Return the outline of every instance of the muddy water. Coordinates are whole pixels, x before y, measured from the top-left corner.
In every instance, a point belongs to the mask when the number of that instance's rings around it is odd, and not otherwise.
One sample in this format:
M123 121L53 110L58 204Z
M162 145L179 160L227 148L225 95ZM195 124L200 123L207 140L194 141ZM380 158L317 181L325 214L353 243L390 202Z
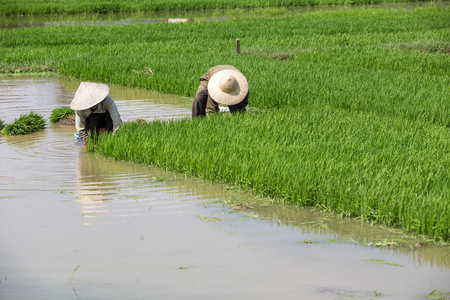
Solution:
M74 128L49 124L43 131L26 136L0 137L0 299L296 299L419 299L433 291L450 292L450 252L448 247L436 246L423 237L413 237L403 232L339 219L332 216L303 209L281 206L223 186L140 165L114 161L84 153L82 145L73 138ZM10 123L21 114L36 111L47 118L55 107L68 106L79 83L56 77L21 77L17 78L0 78L0 119ZM181 118L190 116L190 99L112 86L110 95L115 99L124 121L142 118L149 121L162 118ZM242 210L232 208L237 202L249 208ZM421 247L414 246L418 242L425 242Z

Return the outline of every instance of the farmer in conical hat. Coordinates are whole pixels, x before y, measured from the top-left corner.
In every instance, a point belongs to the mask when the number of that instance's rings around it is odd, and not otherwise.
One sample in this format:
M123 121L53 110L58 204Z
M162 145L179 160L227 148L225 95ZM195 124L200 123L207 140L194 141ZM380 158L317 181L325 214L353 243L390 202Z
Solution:
M108 96L110 89L108 85L88 82L81 82L69 107L76 112L76 129L80 138L85 142L89 134L104 132L114 132L122 122L116 105L112 98Z
M241 111L245 111L248 103L248 97L249 93L248 82L245 76L237 69L233 66L229 65L219 65L209 69L207 73L203 74L200 79L200 85L195 96L192 109L192 118L204 116L208 113L219 112L219 104L228 105L231 113L235 113Z

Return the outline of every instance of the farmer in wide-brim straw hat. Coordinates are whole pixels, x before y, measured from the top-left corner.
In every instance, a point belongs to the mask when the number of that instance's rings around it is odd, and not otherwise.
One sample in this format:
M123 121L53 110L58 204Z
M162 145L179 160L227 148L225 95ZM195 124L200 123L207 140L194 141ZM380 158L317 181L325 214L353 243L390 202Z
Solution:
M76 129L80 138L85 142L89 134L104 132L114 132L122 122L116 105L112 98L109 96L110 89L108 85L88 82L81 82L69 107L76 112Z
M231 113L241 112L245 111L248 103L249 88L247 79L238 69L230 65L219 65L209 69L207 73L203 74L200 79L200 85L195 96L192 109L192 118L204 116L208 113L219 112L219 104L226 105L229 107Z

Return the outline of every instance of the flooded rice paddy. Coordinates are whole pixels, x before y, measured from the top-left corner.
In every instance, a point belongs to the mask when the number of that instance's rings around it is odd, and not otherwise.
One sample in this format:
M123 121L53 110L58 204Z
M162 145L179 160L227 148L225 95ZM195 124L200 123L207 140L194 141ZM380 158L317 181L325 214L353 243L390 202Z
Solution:
M196 10L178 11L173 11L122 13L88 14L66 15L39 15L9 16L0 18L0 29L7 28L36 27L67 26L100 26L121 25L140 24L159 23L163 22L170 23L203 21L219 21L229 19L263 15L267 17L282 16L297 16L317 11L354 9L356 7L363 7L368 9L375 8L390 7L414 9L418 7L449 7L450 1L446 1L383 3L376 3L368 5L356 5L316 6L286 7L259 9L236 9L232 10L226 9L206 10L194 11Z
M0 136L0 299L402 299L422 299L433 291L450 292L450 252L448 247L435 245L424 237L415 237L401 231L337 218L331 215L278 204L217 184L136 164L115 161L85 153L82 144L74 138L75 128L49 123L43 131L25 136ZM53 109L69 105L80 82L58 77L2 77L0 81L0 119L9 124L22 114L34 111L48 117ZM111 86L111 96L115 100L124 122L140 118L148 120L190 117L191 100L171 95L163 95L140 90Z

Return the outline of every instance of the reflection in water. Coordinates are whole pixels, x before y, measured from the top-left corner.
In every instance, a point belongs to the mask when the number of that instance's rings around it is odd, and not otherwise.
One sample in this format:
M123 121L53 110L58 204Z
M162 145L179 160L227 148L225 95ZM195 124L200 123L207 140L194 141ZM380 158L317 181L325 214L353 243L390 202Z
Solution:
M261 208L256 207L255 211L264 218L271 220L274 226L291 227L301 231L306 235L313 235L317 237L313 242L324 243L347 243L365 245L371 245L379 248L384 252L405 255L411 259L418 267L429 265L433 267L450 268L450 247L446 246L435 246L431 238L422 236L415 236L399 229L385 227L346 219L342 219L330 214L323 213L306 208L296 208L274 204L269 206L265 206Z
M111 196L115 194L117 185L113 180L106 182L108 174L110 175L108 171L108 164L104 163L100 166L100 160L91 155L85 155L83 151L79 155L77 163L77 188L78 186L77 194L78 198L76 201L80 203L83 217L88 217L97 216L97 214L111 211L108 201L112 199ZM85 225L92 225L89 223L85 223Z
M404 255L414 262L417 267L423 267L429 265L429 266L438 268L442 270L449 269L450 267L450 250L448 246L424 246L417 248L411 246L409 247L395 247L391 249L381 249L385 252L390 251L398 255Z
M42 131L25 136L0 137L0 271L0 299L26 299L38 294L45 298L73 298L73 287L81 299L85 293L95 298L121 299L126 298L181 298L185 295L197 295L196 299L230 297L230 287L261 299L280 298L293 299L300 295L319 300L321 287L334 291L346 288L365 291L377 290L395 295L395 299L408 299L427 294L434 289L444 290L450 280L449 247L435 246L424 238L411 236L402 231L346 220L312 210L279 205L238 190L228 190L225 186L141 165L111 160L85 153L82 144L73 137L76 128L50 124ZM80 82L56 77L0 78L0 118L8 121L21 114L34 110L48 117L54 108L69 105ZM190 101L171 95L160 95L145 91L112 86L111 91L124 120L190 117ZM361 262L361 256L401 264L404 268ZM252 207L245 210L231 209L237 203ZM68 284L67 279L76 269L75 280ZM426 242L420 249L413 246L418 240ZM395 241L399 245L393 246L382 241ZM382 247L367 246L380 242ZM397 284L397 278L402 278L403 284Z

